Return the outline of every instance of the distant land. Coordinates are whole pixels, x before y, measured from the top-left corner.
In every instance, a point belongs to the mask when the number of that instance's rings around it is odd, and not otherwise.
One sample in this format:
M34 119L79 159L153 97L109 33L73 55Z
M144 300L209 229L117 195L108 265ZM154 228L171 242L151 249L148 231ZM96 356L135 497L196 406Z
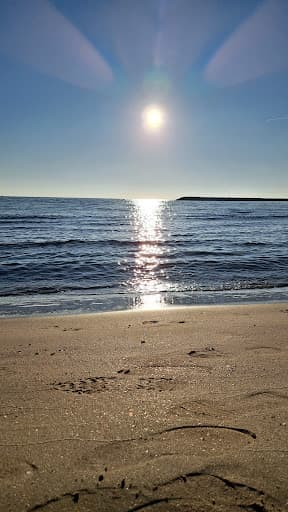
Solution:
M175 200L190 201L245 201L249 202L254 201L288 201L288 198L274 198L252 197L219 197L197 196L184 196L179 198Z

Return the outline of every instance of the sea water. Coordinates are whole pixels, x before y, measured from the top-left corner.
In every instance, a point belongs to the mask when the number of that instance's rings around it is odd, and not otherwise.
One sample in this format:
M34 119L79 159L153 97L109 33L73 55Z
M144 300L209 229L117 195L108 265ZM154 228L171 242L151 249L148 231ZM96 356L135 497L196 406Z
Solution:
M288 301L288 202L185 201L39 198L1 197L0 205L0 316L89 312L138 308L158 308L169 305L185 305L283 301Z

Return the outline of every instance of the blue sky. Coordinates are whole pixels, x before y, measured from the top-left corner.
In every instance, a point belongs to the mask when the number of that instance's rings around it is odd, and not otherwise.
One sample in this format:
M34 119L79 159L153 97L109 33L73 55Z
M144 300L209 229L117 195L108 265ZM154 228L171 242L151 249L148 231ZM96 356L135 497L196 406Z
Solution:
M182 195L207 195L288 196L288 0L121 0L1 0L0 9L0 195L109 197L152 197L173 198ZM160 134L149 133L143 129L141 112L150 103L161 105L166 113L167 122Z

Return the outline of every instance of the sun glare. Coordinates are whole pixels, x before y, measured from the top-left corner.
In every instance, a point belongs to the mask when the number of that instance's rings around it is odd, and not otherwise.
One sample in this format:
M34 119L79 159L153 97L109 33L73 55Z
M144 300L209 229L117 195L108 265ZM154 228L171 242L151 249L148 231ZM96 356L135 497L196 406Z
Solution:
M143 124L146 130L152 132L159 132L165 123L165 113L163 109L159 106L155 105L149 105L143 110L142 115Z
M164 285L159 274L159 266L165 261L164 256L162 224L163 218L163 211L165 207L165 202L157 199L139 199L133 201L134 205L134 219L135 238L138 242L138 248L135 259L135 264L134 277L132 281L134 291L138 295L137 302L137 307L144 309L154 309L162 307L162 297L160 292Z

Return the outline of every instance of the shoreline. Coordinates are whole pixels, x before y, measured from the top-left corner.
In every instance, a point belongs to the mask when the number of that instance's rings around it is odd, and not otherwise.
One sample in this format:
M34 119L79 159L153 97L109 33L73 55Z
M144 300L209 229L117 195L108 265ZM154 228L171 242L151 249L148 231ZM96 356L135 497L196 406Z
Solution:
M288 300L279 301L277 300L258 301L221 303L193 304L182 305L168 304L158 307L143 307L122 309L104 310L83 312L79 311L75 312L71 311L64 313L61 311L59 313L50 313L44 314L38 313L23 315L14 315L0 316L0 321L7 319L20 320L38 318L54 318L78 317L85 316L119 314L123 313L132 314L136 314L146 312L164 312L167 310L181 310L215 308L236 308L241 307L275 305L284 306L288 305Z
M22 313L0 313L0 320L6 318L20 318L39 317L66 316L110 313L124 311L131 312L154 311L178 308L210 307L221 306L234 307L244 305L282 304L288 302L287 293L284 297L272 298L270 300L266 297L258 300L252 300L252 298L245 300L234 300L230 298L230 300L218 302L214 301L202 302L169 303L169 301L157 302L148 303L148 305L140 304L137 306L123 303L128 298L132 296L127 295L121 297L123 306L117 307L117 302L120 302L119 298L110 309L102 308L89 311L88 306L86 310L74 309L66 309L62 308L49 312L45 312L40 309L34 312ZM37 304L38 305L27 305L25 308L35 309L41 307L45 308L49 306L45 304L41 305ZM111 302L111 298L115 299L115 297L110 295L106 298ZM270 292L269 288L267 294L273 295ZM23 300L23 297L25 301L25 297L21 296ZM104 300L102 296L100 298Z
M153 310L130 310L72 315L10 317L0 318L1 385L0 410L0 475L1 483L0 512L52 511L103 512L123 512L141 510L163 512L192 510L196 512L250 511L281 512L287 510L288 438L288 377L287 373L288 353L287 331L288 321L288 302L252 304L174 306Z

